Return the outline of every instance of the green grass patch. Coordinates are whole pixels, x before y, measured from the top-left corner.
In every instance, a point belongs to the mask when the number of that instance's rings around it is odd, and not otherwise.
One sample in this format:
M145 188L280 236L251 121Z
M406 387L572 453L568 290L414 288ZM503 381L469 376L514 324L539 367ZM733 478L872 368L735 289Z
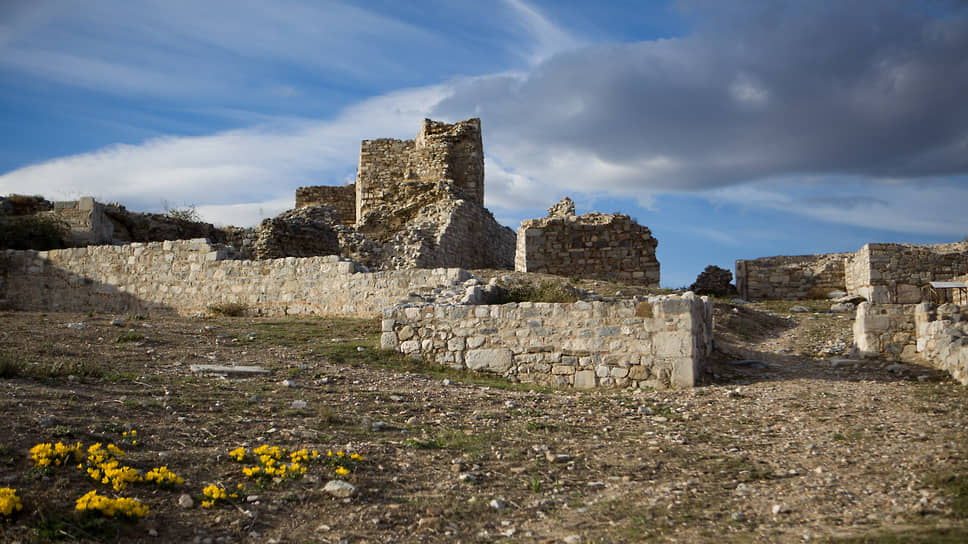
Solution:
M951 509L955 517L962 519L968 519L968 474L948 472L937 474L933 477L930 482L931 483L944 491L949 497Z
M117 343L122 344L130 342L136 342L144 340L144 336L134 331L130 331L125 333L118 336L116 340Z

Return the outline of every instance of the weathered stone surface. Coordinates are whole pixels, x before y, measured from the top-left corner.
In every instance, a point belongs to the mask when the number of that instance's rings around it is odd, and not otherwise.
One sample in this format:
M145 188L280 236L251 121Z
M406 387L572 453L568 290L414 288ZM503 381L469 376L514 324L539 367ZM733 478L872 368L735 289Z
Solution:
M739 296L744 300L767 299L780 299L793 300L811 298L824 298L829 291L843 290L845 285L845 260L851 257L850 253L786 256L768 257L753 260L737 260L735 264L735 280Z
M257 260L236 260L234 250L209 243L203 239L117 245L46 251L0 251L0 305L24 310L93 311L126 314L178 313L185 315L204 315L209 306L232 304L243 306L247 315L320 315L373 317L415 291L425 292L437 300L453 302L460 293L454 293L448 300L447 289L453 282L467 280L467 272L460 269L425 269L369 273L361 271L355 263L335 256Z
M462 368L503 373L513 379L535 383L554 383L566 387L691 387L700 374L705 359L712 350L712 303L691 294L687 296L654 296L647 299L609 302L533 303L474 306L400 306L384 311L384 320L393 323L394 334L434 340L399 346L402 352ZM649 316L628 320L643 306L650 306Z
M515 255L515 269L522 272L534 272L641 283L652 286L659 286L660 268L655 256L656 241L648 228L637 224L624 214L605 214L594 212L578 216L570 215L549 217L523 221L517 232L517 247Z
M339 223L339 215L333 207L328 205L310 205L287 211L274 218L264 220L255 229L227 229L230 243L239 250L243 257L249 259L268 259L288 257L310 257L340 254L339 239L332 225Z
M576 210L574 201L568 197L564 197L563 199L548 209L548 217L564 217L573 216L576 214Z
M483 370L493 372L502 373L508 370L512 366L513 362L512 354L509 349L478 349L467 351L464 355L465 363L470 370Z
M339 186L313 186L297 188L295 195L295 205L297 209L309 206L325 205L333 208L333 218L335 222L352 227L356 222L356 193L355 184Z

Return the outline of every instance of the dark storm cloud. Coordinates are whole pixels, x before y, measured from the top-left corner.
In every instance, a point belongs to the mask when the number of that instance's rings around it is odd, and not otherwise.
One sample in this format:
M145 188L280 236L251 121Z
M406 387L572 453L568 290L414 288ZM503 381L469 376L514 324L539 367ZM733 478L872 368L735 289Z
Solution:
M567 175L570 155L575 164L593 159L613 170L611 176L602 176L603 189L695 190L772 177L837 174L896 179L965 174L968 170L968 24L964 7L950 7L940 14L901 3L877 2L776 2L736 8L734 3L702 3L695 32L686 38L627 44L594 46L556 55L523 75L504 75L465 81L450 98L439 104L434 115L460 117L474 111L485 120L490 153L535 179Z

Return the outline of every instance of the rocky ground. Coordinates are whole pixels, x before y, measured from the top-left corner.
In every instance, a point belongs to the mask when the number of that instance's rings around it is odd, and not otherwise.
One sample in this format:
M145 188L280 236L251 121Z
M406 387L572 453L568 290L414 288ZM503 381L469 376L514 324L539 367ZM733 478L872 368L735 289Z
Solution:
M686 391L580 391L540 389L420 365L377 350L379 322L324 319L281 320L223 317L206 319L0 312L0 487L16 488L25 507L9 520L0 515L0 541L47 540L181 542L750 542L838 541L857 542L965 542L968 533L968 390L929 368L892 362L849 359L851 314L818 313L830 304L817 300L793 312L793 303L716 304L717 351L702 386ZM133 524L100 523L74 514L75 500L92 489L112 497L115 493L71 465L42 472L33 468L28 451L38 442L114 442L127 452L123 462L144 472L164 464L186 481L170 490L135 483L119 494L137 498L150 508L147 516ZM351 474L336 476L333 464L314 463L301 479L258 482L245 476L229 451L264 444L362 455ZM225 377L197 371L200 364L261 365L269 374ZM202 509L202 488L216 483L241 496ZM338 477L352 485L349 497L334 497L325 485ZM138 445L125 444L122 432L137 430Z

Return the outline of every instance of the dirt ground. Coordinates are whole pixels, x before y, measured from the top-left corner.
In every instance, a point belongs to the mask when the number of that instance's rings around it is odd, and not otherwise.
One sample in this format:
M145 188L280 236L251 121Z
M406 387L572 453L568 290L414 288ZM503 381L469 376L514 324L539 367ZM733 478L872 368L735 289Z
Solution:
M324 319L189 318L0 312L0 487L16 488L24 509L0 524L1 541L248 542L798 542L808 540L858 542L965 542L968 536L968 391L936 370L892 361L862 361L849 359L851 314L792 312L788 303L734 305L722 302L716 308L717 352L700 387L684 391L580 391L543 389L421 365L378 350L379 322ZM126 453L123 462L144 472L163 464L186 480L172 490L134 483L118 495L71 465L44 472L33 469L28 450L39 442L117 443ZM263 445L361 454L354 472L340 477L325 463L311 464L303 478L258 484L228 452ZM131 524L95 523L74 513L75 500L90 491L137 498L149 507L149 515ZM259 365L271 373L229 378L192 371L198 364ZM241 495L202 509L202 489L214 483ZM357 487L357 496L337 499L323 489L337 476ZM137 430L138 445L125 444L121 433ZM191 508L178 504L183 493L194 499Z

